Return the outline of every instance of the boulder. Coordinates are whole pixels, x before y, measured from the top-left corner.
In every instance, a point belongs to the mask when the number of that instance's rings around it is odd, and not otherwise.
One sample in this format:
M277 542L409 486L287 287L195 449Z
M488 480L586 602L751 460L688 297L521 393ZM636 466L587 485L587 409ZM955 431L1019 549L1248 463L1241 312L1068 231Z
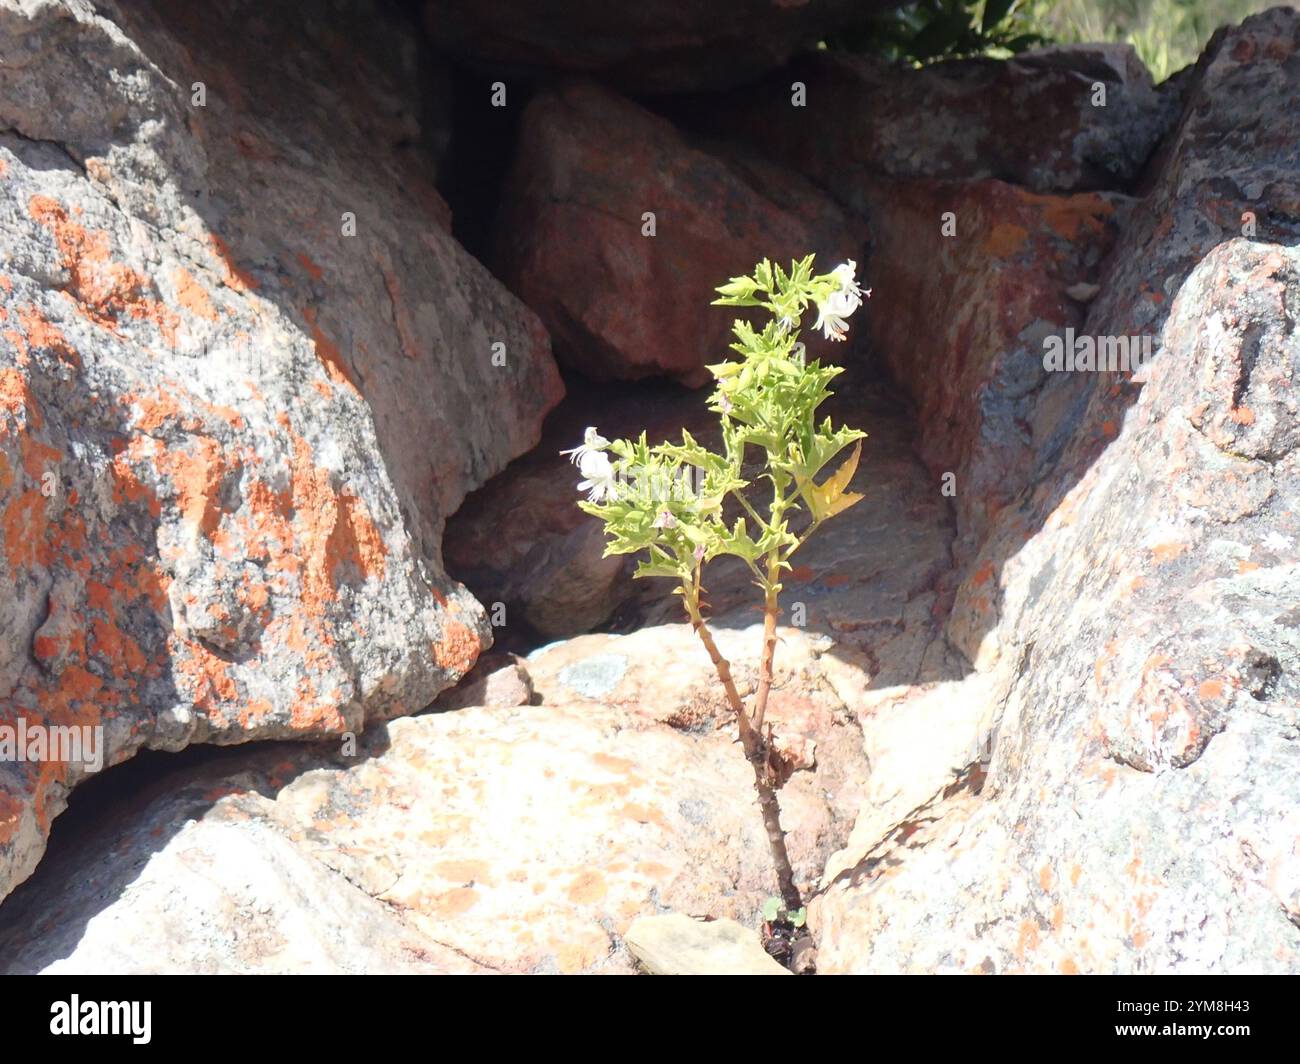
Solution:
M803 173L850 205L863 181L873 179L1001 180L1037 191L1125 190L1136 182L1145 163L1178 114L1179 83L1154 88L1150 75L1129 45L1064 45L1025 53L1010 60L974 59L939 62L916 68L870 57L823 51L808 55L756 86L716 99L701 98L679 107L684 121L710 130L741 136L773 158Z
M1236 972L1300 972L1299 752L1300 636L1293 604L1300 599L1300 455L1295 388L1300 354L1292 326L1300 269L1288 188L1300 158L1300 120L1261 102L1294 94L1300 15L1277 8L1215 37L1188 85L1188 109L1103 278L1085 327L1095 336L1157 335L1156 357L1137 374L1084 373L1061 411L1058 436L1044 443L1032 483L996 523L958 591L947 634L974 667L993 713L989 751L932 788L904 820L863 831L832 863L809 919L819 938L819 971ZM1254 240L1239 235L1246 210L1258 217Z
M1039 194L999 181L872 181L859 186L856 194L871 224L872 246L865 268L874 290L866 323L873 351L915 403L919 451L936 482L945 479L959 520L958 553L964 561L978 548L998 512L1016 499L1033 474L1043 440L1057 433L1062 400L1043 401L1049 376L1043 362L1045 340L1070 328L1082 331L1091 291L1128 212L1129 198L1110 193Z
M758 159L724 158L691 144L666 120L592 83L574 83L535 96L523 115L519 142L495 227L495 259L502 277L541 318L553 336L557 359L595 381L667 375L696 386L709 379L702 366L728 358L734 310L710 306L716 285L748 271L764 256L785 264L812 251L825 270L847 259L861 260L864 230L807 181ZM809 344L816 355L830 349L831 344Z
M534 442L543 416L562 391L543 326L450 238L445 206L398 145L414 128L400 79L383 58L296 14L268 12L260 5L122 10L74 2L0 5L0 564L0 726L87 728L103 764L116 764L141 748L335 734L423 707L466 672L491 636L482 608L440 568L442 520L468 492ZM91 757L0 762L0 897L31 872L68 791L94 768ZM382 45L386 17L362 1L347 10L376 24L371 41ZM276 70L276 92L252 94L251 70Z
M687 626L678 624L619 638L591 636L538 653L529 662L542 705L481 707L404 718L370 728L355 745L275 744L222 752L201 765L181 766L143 789L126 808L85 807L64 845L0 909L0 952L6 971L127 972L415 971L632 972L635 966L622 937L638 919L667 911L735 920L756 936L763 903L777 888L752 782L707 655ZM781 734L804 755L782 793L784 818L800 883L811 886L829 854L843 845L865 764L857 725L817 670L829 640L785 629L770 712ZM752 683L762 624L719 631L721 644Z
M511 0L487 5L466 0L427 0L422 10L428 35L436 47L502 77L532 76L554 70L593 73L635 92L666 93L727 87L750 80L785 62L794 53L814 46L828 31L859 25L871 10L889 6L881 0L815 0L712 0L707 4L655 1L619 5L583 0Z

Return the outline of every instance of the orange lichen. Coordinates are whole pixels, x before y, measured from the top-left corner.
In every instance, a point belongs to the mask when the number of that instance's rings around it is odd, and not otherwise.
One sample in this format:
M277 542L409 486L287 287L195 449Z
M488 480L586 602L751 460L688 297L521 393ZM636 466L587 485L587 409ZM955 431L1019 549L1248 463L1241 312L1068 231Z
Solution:
M354 379L344 363L340 350L322 331L317 320L318 315L314 308L304 308L303 315L309 326L316 354L325 367L328 374L336 385L349 388L354 391L358 390Z
M490 867L485 861L477 860L450 860L440 862L434 866L434 872L443 879L468 885L477 882L488 882L490 878Z
M1016 949L1017 956L1023 961L1027 953L1037 948L1039 944L1039 927L1035 921L1026 919L1021 922Z
M31 429L39 429L41 425L40 412L31 393L27 375L21 370L10 367L2 367L0 371L0 411L4 411L15 417L23 416Z
M297 259L313 280L319 281L323 275L323 269L318 265L305 253L298 253Z
M193 437L191 451L168 450L156 459L156 467L169 478L177 498L177 507L183 520L197 527L205 538L210 538L221 519L220 490L222 482L230 467L216 441L206 437Z
M344 493L338 497L338 515L326 549L332 581L336 587L339 583L339 568L345 566L352 566L366 578L382 579L385 574L387 550L377 526L371 518L363 500L356 496Z
M261 285L251 274L235 265L228 246L224 240L215 234L209 234L209 243L221 269L223 284L240 293L257 290Z
M1069 196L1044 196L1039 199L1043 208L1045 221L1052 230L1065 239L1072 242L1077 241L1081 229L1085 229L1091 234L1099 234L1104 231L1104 220L1114 214L1114 205L1096 192Z
M599 766L613 772L626 775L632 774L636 767L635 762L601 752L596 752L592 758L593 762Z
M1223 682L1217 679L1209 679L1200 683L1197 689L1199 697L1204 700L1216 700L1222 698L1225 690L1225 686Z
M151 321L161 330L167 342L173 345L180 318L158 302L145 296L151 287L148 279L130 267L112 260L110 236L106 231L88 229L70 220L67 210L51 197L33 194L27 203L30 215L51 232L59 252L62 266L68 271L71 281L69 292L83 314L96 324L114 331L117 323L123 315L139 320Z
M46 525L44 509L44 500L39 490L33 489L20 494L9 502L0 516L0 529L3 533L7 560L12 571L31 567L40 559Z
M456 674L462 675L469 671L478 657L480 646L479 638L473 629L453 617L445 617L442 638L432 646L433 657L440 668Z
M640 824L653 824L668 832L673 832L672 826L660 810L641 803L626 803L618 811L618 815Z
M596 904L604 899L608 891L607 885L601 873L593 870L585 870L578 875L569 886L566 893L570 901L579 904Z
M1180 556L1187 550L1189 545L1185 542L1166 542L1154 546L1150 548L1152 556L1157 563L1161 563L1174 560Z
M444 917L452 917L463 914L475 905L479 900L478 892L473 887L461 887L437 896L429 900L426 907L426 911L433 915Z
M178 266L172 273L172 279L176 292L176 298L181 307L193 314L209 321L216 321L219 317L206 291L188 270Z
M61 330L50 322L35 305L26 305L16 309L14 316L18 325L23 329L28 349L33 350L45 349L53 352L64 363L74 368L79 368L81 364L80 356Z
M982 246L983 253L995 258L1007 258L1023 249L1029 238L1029 231L1022 226L1004 222L995 225Z

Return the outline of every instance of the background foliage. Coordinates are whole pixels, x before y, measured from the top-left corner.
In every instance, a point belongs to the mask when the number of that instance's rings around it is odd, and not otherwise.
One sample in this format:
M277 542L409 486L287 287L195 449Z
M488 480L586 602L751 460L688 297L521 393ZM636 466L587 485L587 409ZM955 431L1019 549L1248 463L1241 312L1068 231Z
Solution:
M828 47L881 54L889 58L922 63L944 58L981 55L1003 57L1047 43L1124 42L1132 44L1158 82L1195 60L1215 29L1276 5L1275 0L917 0L879 14L871 26L828 39Z

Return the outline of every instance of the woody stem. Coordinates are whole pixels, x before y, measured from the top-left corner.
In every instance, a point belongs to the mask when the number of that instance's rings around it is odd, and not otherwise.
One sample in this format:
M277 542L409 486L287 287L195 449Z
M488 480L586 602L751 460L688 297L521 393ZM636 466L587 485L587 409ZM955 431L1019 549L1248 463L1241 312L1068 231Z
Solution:
M773 677L773 668L776 640L776 624L779 613L778 597L780 586L778 582L780 563L779 552L773 551L768 560L765 587L763 644L758 685L755 698L753 721L754 728L761 736Z
M802 900L795 884L784 833L780 823L780 808L768 763L766 745L760 734L751 724L736 687L727 659L722 656L701 614L698 582L684 582L682 588L684 604L693 628L707 651L725 691L731 708L736 717L743 751L753 771L755 788L777 876L781 897L787 911L792 912L802 908Z

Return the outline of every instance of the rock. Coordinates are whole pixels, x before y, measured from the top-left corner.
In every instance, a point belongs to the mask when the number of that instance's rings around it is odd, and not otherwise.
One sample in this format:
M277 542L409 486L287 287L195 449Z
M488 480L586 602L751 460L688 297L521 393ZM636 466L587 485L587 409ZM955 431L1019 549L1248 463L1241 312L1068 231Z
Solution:
M592 379L605 380L670 375L695 386L707 380L703 365L728 358L734 312L710 305L714 288L727 278L749 272L763 256L784 263L813 251L826 269L850 257L860 261L864 232L822 194L797 176L759 162L729 161L690 145L669 122L591 83L575 83L535 96L524 113L518 148L496 224L495 256L504 279L542 319L553 336L558 359ZM831 344L809 342L814 356L831 348Z
M804 173L851 206L863 181L877 179L1003 180L1039 192L1127 189L1135 183L1146 161L1176 117L1180 98L1175 85L1156 90L1147 71L1128 44L1062 46L1026 53L1009 60L973 59L935 63L916 69L868 57L823 51L807 56L762 83L717 100L695 99L680 109L683 119L713 130L741 135L776 159Z
M529 668L541 705L596 705L622 708L639 727L665 727L722 744L729 759L740 754L733 717L702 645L687 624L675 623L644 628L626 635L592 634L544 647L528 657ZM824 847L831 838L844 837L849 824L841 818L855 814L862 800L866 766L856 704L845 703L825 675L842 646L826 634L782 627L767 718L773 722L778 747L803 755L794 759L796 772L780 793L792 864L800 881L814 880L832 852ZM721 653L728 659L742 697L752 693L757 683L762 624L747 611L716 618L710 625ZM703 830L715 814L694 814ZM742 816L758 815L747 800ZM726 915L712 909L690 911Z
M481 656L474 668L456 687L440 696L434 707L440 710L454 710L473 705L488 706L518 706L530 704L534 694L531 680L524 661L515 654L493 652Z
M510 972L631 972L635 968L622 936L638 918L673 910L733 920L754 931L776 883L747 764L724 719L709 659L684 624L626 636L613 651L594 636L534 656L542 705L478 707L406 718L370 728L355 749L282 744L227 751L205 765L177 768L127 807L87 806L73 836L0 910L0 955L12 971L263 971L300 966L321 970L460 970L477 967ZM816 741L817 768L795 772L782 792L784 819L800 881L808 885L848 835L842 812L858 808L855 783L866 771L857 726L816 672L821 642L787 631L770 710L781 731ZM718 632L739 663L760 644L761 626ZM351 956L352 935L377 937Z
M1300 355L1291 323L1300 270L1285 190L1300 157L1300 120L1260 102L1294 93L1300 15L1276 8L1216 37L1187 85L1189 107L1090 307L1086 329L1099 337L1158 332L1156 358L1137 375L1084 374L1090 383L1051 384L1075 397L1062 407L1057 439L1044 442L1030 486L1000 517L958 591L948 636L973 664L994 713L991 756L955 775L898 824L856 833L809 912L819 942L818 971L1237 972L1300 972L1300 868L1294 847L1300 804L1300 637L1289 604L1300 598L1300 467L1294 387ZM1232 234L1248 208L1265 224L1253 242Z
M720 88L740 84L784 63L794 52L811 47L832 30L861 24L871 10L888 4L830 0L811 4L781 0L717 0L708 4L684 4L658 1L614 6L586 0L511 1L486 5L457 0L427 0L422 11L429 36L436 46L494 73L509 77L559 70L594 73L634 91L657 93Z
M665 915L639 918L628 930L624 937L627 947L646 972L653 975L787 975L791 974L764 951L753 932L731 920L699 921L678 912Z
M61 853L40 869L36 882L55 877L62 883L56 906L23 885L6 901L3 918L15 920L1 931L0 971L78 974L474 974L487 970L417 931L388 905L319 861L266 818L269 802L254 790L216 802L191 782L156 798L125 831L108 833L118 853L105 852L102 839L91 837L75 854ZM246 780L237 777L220 785L230 790Z
M442 571L438 549L442 521L466 493L530 445L561 388L542 326L447 235L446 207L397 144L414 126L390 62L362 49L339 81L337 55L352 44L298 14L251 5L123 12L109 5L0 3L0 624L0 723L101 728L103 763L115 765L142 747L176 750L190 743L338 734L424 706L471 667L490 633L481 607ZM0 763L0 897L31 872L69 789L88 774L83 763ZM277 92L251 96L248 71L277 69ZM384 17L361 2L347 10L376 23L371 41L385 40ZM342 211L357 212L357 236L339 236ZM493 342L506 344L506 367L492 366ZM207 105L191 104L201 74Z
M920 453L936 481L951 475L945 489L954 501L961 537L956 549L964 561L977 548L998 512L1015 500L1032 475L1042 441L1057 431L1060 402L1042 402L1049 375L1043 364L1045 338L1084 327L1084 312L1074 303L1080 284L1096 277L1126 215L1128 199L1110 194L1040 195L999 181L945 182L914 180L906 182L869 182L857 187L858 199L872 226L872 252L864 267L874 289L867 323L873 349L916 403Z

